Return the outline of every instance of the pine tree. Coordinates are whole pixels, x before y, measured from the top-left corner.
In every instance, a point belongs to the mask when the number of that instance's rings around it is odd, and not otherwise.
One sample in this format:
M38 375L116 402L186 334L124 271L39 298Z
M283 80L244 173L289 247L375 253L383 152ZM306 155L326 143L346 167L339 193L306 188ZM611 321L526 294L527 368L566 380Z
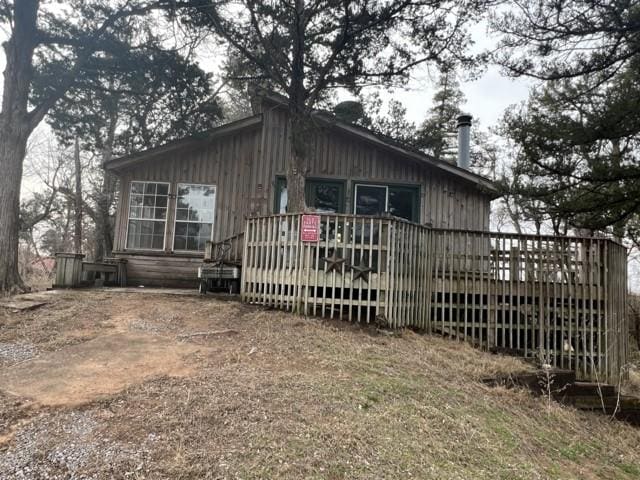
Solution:
M453 70L444 70L439 77L436 90L433 96L433 105L429 110L426 118L417 131L416 140L416 145L436 159L456 163L457 153L457 117L462 114L462 106L466 101L464 95L460 89L460 85Z
M604 85L599 78L586 77L576 80L563 80L549 83L533 92L526 105L505 115L502 131L518 148L513 173L520 181L512 186L512 192L535 203L538 214L567 223L574 227L591 231L608 231L618 236L633 234L640 210L640 68L636 61Z

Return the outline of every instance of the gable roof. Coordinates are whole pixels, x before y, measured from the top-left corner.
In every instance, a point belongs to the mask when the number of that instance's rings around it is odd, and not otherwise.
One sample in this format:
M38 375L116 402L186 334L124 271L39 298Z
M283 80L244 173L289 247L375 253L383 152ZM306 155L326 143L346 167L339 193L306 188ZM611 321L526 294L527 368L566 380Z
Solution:
M453 176L480 189L493 199L501 196L494 182L485 177L442 160L438 160L431 156L412 147L363 127L338 120L336 116L328 112L316 110L312 114L313 118L326 126L396 154L409 160L424 164ZM104 169L115 170L127 167L149 159L155 156L207 144L211 140L247 129L255 128L262 124L263 114L259 114L226 124L204 132L199 133L187 138L175 141L137 153L109 160L103 164ZM286 107L287 103L286 97L273 93L262 93L263 101L277 107Z
M255 128L261 125L263 115L259 114L236 121L222 125L207 131L197 133L190 137L170 142L166 144L139 152L121 157L114 158L108 161L103 163L103 168L110 170L115 170L133 165L159 155L173 152L188 148L192 148L202 144L206 144L214 139L242 131L242 130Z

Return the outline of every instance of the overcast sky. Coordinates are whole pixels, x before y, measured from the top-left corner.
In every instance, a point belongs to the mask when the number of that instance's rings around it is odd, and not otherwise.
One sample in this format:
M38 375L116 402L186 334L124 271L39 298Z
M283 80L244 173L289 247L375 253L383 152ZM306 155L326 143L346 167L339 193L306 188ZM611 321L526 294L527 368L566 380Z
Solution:
M461 81L461 89L468 101L463 109L481 123L484 129L497 124L505 110L511 105L522 102L527 98L529 90L534 83L528 79L521 78L515 79L504 76L496 66L489 66L486 70L476 81ZM432 99L435 89L433 82L426 70L416 72L412 81L408 84L407 89L396 89L388 93L387 97L401 101L407 109L407 117L415 123L419 123L425 118L426 114L432 103Z
M465 72L460 72L461 89L467 100L464 110L478 120L484 128L495 125L509 106L525 100L534 81L526 78L510 78L502 74L498 66L490 65L476 81L465 81ZM429 73L428 68L424 67L413 72L413 80L407 85L407 89L403 90L398 89L388 93L391 97L402 102L407 109L407 115L412 122L419 123L424 119L434 93L434 81L438 79L436 72ZM471 29L471 34L474 42L473 53L479 53L496 48L497 38L491 35L485 22L481 22Z
M502 74L498 66L489 65L478 79L473 81L465 81L465 72L460 72L461 89L467 100L464 110L478 120L484 129L495 125L509 106L525 100L533 83L529 78L510 78ZM395 89L382 95L384 99L392 98L401 102L407 109L408 119L419 124L425 117L434 93L434 83L437 79L437 71L432 67L425 66L412 72L412 79L404 89ZM489 33L486 22L481 22L470 29L474 45L472 52L479 53L492 49L496 46L497 38ZM222 63L221 50L210 45L199 48L198 57L201 68L216 75ZM337 96L339 100L349 99L350 95L346 92Z

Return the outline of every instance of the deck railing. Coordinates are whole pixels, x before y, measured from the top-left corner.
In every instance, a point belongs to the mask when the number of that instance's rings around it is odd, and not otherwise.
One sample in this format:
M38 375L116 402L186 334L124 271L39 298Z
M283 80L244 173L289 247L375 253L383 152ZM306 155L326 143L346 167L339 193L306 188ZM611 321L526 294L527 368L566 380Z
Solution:
M538 357L542 362L576 371L581 379L616 379L627 358L626 287L626 248L608 239L507 234L488 232L433 229L394 218L347 215L320 215L320 236L315 242L304 242L300 235L301 214L288 214L248 219L246 227L243 256L242 294L245 301L319 316L382 324L393 328L411 327L467 341L486 349L495 349L528 357Z
M234 264L240 265L242 262L242 253L244 246L244 231L217 242L207 241L205 245L205 252L204 261L206 262Z

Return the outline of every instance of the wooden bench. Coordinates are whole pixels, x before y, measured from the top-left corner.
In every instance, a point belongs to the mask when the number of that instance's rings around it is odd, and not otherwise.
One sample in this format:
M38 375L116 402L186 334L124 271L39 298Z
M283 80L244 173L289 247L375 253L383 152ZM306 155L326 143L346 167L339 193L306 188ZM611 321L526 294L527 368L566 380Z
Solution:
M106 258L101 262L82 262L82 272L93 273L99 273L103 281L107 280L110 276L113 283L120 287L126 287L127 283L126 260L117 258Z
M88 277L95 277L96 273L100 274L102 282L109 277L116 286L125 287L127 283L126 259L114 258L105 258L103 262L89 262L83 261L84 255L80 254L60 253L56 253L56 279L54 285L55 288L76 288L88 283L96 283L94 278L89 279Z

